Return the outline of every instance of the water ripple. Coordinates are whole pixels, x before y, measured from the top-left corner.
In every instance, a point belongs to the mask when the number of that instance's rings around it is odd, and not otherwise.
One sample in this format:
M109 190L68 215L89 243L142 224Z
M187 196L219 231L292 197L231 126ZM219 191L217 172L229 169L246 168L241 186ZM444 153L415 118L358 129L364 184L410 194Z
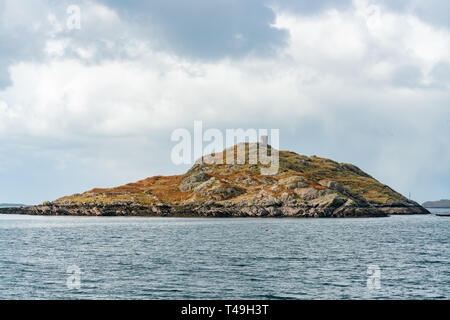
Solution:
M420 299L450 299L450 246L448 242L450 219L431 216L416 216L373 219L185 219L122 217L43 217L0 215L0 299L7 299ZM376 266L380 273L378 288L367 287L368 266ZM69 265L80 268L80 288L69 288L71 276L67 271Z

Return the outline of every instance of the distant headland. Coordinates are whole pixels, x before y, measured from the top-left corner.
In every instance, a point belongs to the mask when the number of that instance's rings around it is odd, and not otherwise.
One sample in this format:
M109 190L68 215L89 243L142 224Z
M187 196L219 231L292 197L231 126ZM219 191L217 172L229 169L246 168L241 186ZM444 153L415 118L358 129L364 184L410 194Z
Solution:
M228 154L240 148L245 148L245 161L240 163L226 164L208 164L200 159L184 175L151 177L140 181L109 189L97 188L83 193L63 197L54 201L31 207L0 209L0 213L12 213L42 215L126 216L200 217L383 217L396 214L430 214L427 210L417 203L408 199L388 186L381 183L354 165L343 163L315 156L308 157L289 151L272 150L269 145L264 146L270 152L279 152L279 171L273 175L261 175L263 165L250 161L255 150L259 151L261 147L259 143L246 143L237 145L210 156L216 159L225 159Z
M423 204L424 207L429 208L450 208L450 200L444 199L437 201L428 201L424 203Z

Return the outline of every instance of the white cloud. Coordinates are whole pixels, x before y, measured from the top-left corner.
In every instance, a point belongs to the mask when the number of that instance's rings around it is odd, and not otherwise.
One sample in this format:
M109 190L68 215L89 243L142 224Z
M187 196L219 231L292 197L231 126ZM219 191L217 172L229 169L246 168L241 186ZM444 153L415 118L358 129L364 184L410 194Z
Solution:
M106 61L98 65L85 65L75 60L57 61L45 64L23 63L10 68L13 85L1 93L10 103L12 109L19 115L23 134L34 134L47 136L60 135L75 129L84 128L84 134L144 134L159 128L171 128L181 125L186 125L198 117L215 122L226 122L238 118L236 123L244 123L244 117L263 118L279 115L285 112L296 112L292 108L303 99L296 92L296 79L288 74L279 74L276 83L254 71L228 61L217 64L195 64L169 57L150 53L144 61L126 62ZM15 130L15 123L11 122L11 130ZM266 70L269 74L276 71Z
M413 66L419 69L423 76L419 84L428 85L433 81L428 75L437 64L450 62L450 34L447 30L428 25L416 17L406 13L402 14L391 12L366 0L355 0L352 8L339 11L332 9L319 15L309 16L301 16L288 12L278 12L276 26L288 29L291 35L291 43L287 51L297 63L312 66L326 75L333 74L340 78L345 77L358 77L357 81L362 81L361 77L390 84L387 80L392 79L396 71L405 66Z
M107 24L111 25L120 23L120 18L118 14L114 10L103 5L100 5L96 3L88 2L83 8L82 14L84 19L90 21L90 23L103 24Z
M24 117L23 133L28 135L27 128L35 133L52 134L52 130L59 133L80 126L86 126L86 133L106 134L116 132L137 133L148 128L170 128L200 117L216 122L233 121L236 115L258 119L281 118L287 115L299 116L320 112L328 104L339 101L353 105L359 104L361 99L378 93L379 85L387 90L385 100L409 102L401 97L405 94L412 96L424 94L420 90L414 93L395 88L390 81L400 65L409 65L419 68L425 75L436 63L449 61L449 37L445 30L437 30L413 17L387 12L364 1L356 1L354 7L345 11L330 10L314 16L301 16L286 12L278 12L276 27L288 29L291 36L290 45L273 60L252 58L208 63L195 62L153 50L145 40L131 39L126 44L124 50L133 56L133 60L105 60L97 64L85 64L69 56L64 58L69 48L87 61L95 56L96 48L80 46L66 38L47 40L45 50L49 56L57 59L41 63L20 63L9 67L13 85L1 92L18 118ZM116 23L120 20L115 13L105 7L94 5L87 10L89 16ZM32 121L26 121L31 113ZM374 80L378 85L372 86Z

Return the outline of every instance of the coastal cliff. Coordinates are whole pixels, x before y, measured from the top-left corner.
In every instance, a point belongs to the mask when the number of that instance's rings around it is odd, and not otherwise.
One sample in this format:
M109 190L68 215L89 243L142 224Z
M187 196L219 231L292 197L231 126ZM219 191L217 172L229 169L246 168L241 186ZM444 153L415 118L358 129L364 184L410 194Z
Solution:
M304 156L288 151L279 151L279 171L273 175L261 175L261 165L251 164L251 149L259 149L259 144L246 143L245 164L208 164L198 160L191 169L183 175L171 176L156 176L115 188L103 189L96 188L86 192L65 197L37 206L0 209L0 213L13 213L39 215L127 216L203 217L381 217L396 214L428 214L429 212L417 203L406 198L389 187L381 183L354 165L336 162L325 158ZM215 154L216 159L226 159L226 149L223 153Z

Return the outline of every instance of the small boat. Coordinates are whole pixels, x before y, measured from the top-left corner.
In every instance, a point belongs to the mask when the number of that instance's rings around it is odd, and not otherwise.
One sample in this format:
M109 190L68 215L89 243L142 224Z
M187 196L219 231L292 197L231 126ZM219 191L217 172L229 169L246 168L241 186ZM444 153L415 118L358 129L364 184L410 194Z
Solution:
M437 213L434 215L439 216L443 216L450 217L450 213Z

